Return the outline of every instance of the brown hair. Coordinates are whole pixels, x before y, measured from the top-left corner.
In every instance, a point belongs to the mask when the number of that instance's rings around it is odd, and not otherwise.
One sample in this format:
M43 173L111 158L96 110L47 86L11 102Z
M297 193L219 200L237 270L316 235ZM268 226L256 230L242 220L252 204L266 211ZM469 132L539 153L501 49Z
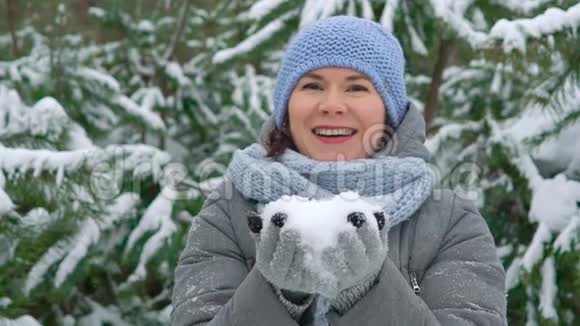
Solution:
M296 147L290 135L287 116L281 129L276 126L270 131L267 137L266 146L267 152L266 157L271 158L277 159L281 155L282 155L287 148L290 148L297 151Z

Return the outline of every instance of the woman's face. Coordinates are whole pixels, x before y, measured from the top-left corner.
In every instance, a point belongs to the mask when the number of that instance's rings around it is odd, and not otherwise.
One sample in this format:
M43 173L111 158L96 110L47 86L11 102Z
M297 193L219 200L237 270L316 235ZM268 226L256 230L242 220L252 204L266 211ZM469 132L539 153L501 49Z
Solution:
M288 107L290 132L293 140L299 152L314 159L322 161L351 160L367 157L373 153L384 133L385 107L382 98L377 92L373 84L366 76L350 69L329 67L315 70L303 76L298 82L290 97Z

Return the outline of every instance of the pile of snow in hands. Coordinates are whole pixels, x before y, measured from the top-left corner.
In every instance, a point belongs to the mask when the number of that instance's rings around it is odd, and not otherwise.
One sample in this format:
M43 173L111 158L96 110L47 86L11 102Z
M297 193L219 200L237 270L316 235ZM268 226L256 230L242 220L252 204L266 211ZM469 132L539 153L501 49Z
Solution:
M255 233L266 233L270 227L281 227L280 233L296 230L300 236L300 244L305 251L305 264L314 272L332 279L333 277L326 268L321 255L325 249L337 246L339 234L346 232L354 233L365 224L377 232L381 232L388 222L381 207L355 192L349 191L336 195L331 198L318 200L295 196L284 196L277 200L269 203L264 206L259 216L249 217L250 230Z

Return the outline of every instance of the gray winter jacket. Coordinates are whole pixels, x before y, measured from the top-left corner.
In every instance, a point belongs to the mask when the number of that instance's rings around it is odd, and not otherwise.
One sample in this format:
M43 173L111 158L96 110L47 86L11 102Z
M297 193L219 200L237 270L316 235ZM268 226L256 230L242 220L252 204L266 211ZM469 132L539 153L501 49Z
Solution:
M473 204L448 190L436 189L432 195L410 219L389 229L389 255L385 261L377 284L342 316L331 310L327 316L331 326L438 325L506 325L505 273L496 253L493 238L485 221ZM175 285L173 295L172 325L243 326L294 326L307 324L313 313L314 305L305 312L300 324L291 317L270 285L257 269L253 267L255 252L254 241L250 235L246 217L249 211L255 210L255 202L245 199L227 179L219 188L209 195L190 229L187 241L175 272ZM401 157L412 156L429 159L429 153L423 145L425 138L425 125L421 114L411 107L397 133L398 144L394 154Z

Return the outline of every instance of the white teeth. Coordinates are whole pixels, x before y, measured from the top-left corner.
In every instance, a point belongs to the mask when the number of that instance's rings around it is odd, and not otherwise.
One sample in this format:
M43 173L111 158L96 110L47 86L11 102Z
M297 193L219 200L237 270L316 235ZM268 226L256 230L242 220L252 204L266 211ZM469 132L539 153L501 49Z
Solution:
M349 136L353 134L355 130L343 128L333 129L320 128L316 128L314 131L317 135L330 136Z

